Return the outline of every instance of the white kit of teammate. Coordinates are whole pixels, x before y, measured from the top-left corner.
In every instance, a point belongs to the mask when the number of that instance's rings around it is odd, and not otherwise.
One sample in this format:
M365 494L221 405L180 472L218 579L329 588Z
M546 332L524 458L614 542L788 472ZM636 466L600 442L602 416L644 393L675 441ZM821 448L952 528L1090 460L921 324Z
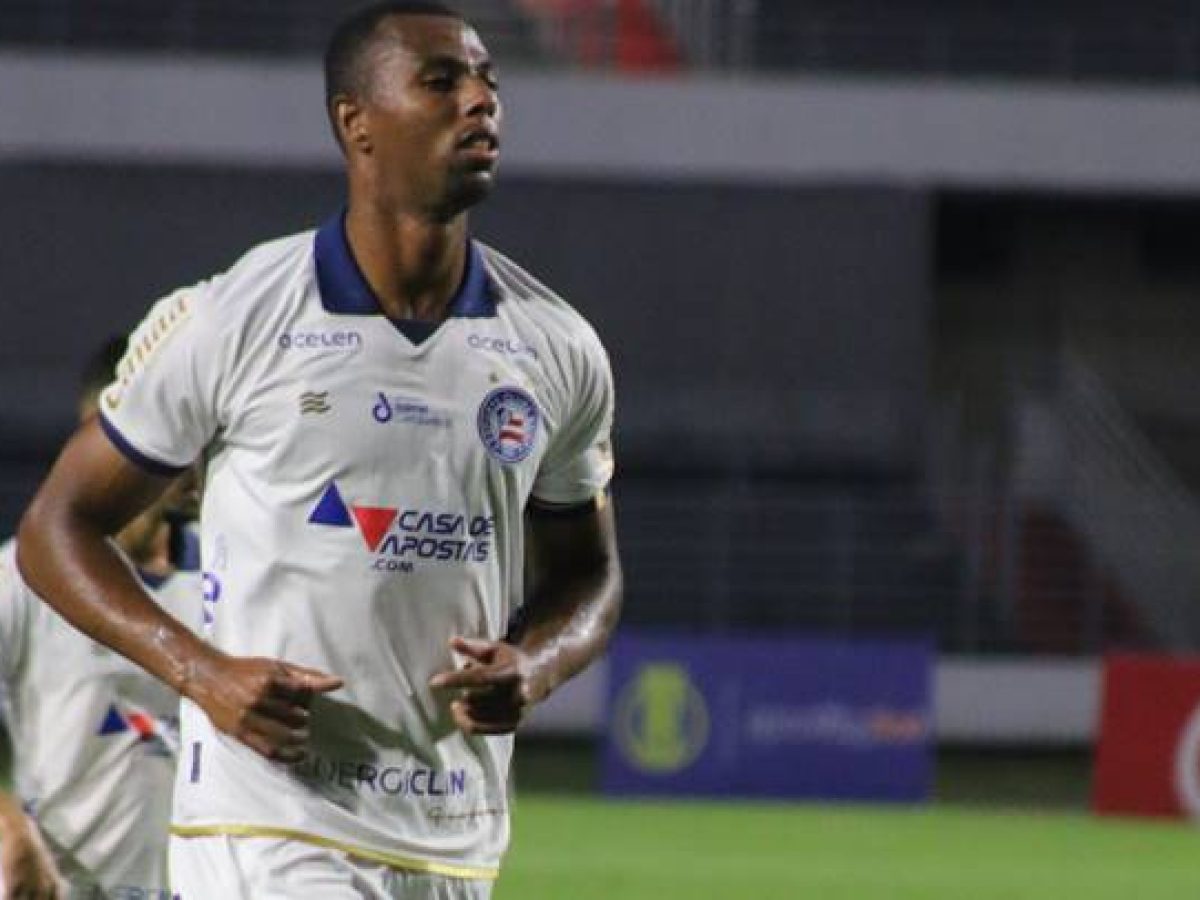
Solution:
M165 839L178 744L178 696L156 678L74 629L25 585L14 564L15 545L11 542L0 548L0 682L4 703L4 719L16 749L16 790L52 850L58 870L69 880L71 900L92 900L104 897L125 900L169 900ZM162 580L146 580L154 596L173 616L197 628L201 611L199 578L196 573L178 572Z
M558 508L601 502L611 473L612 384L607 359L592 329L568 305L495 250L470 242L466 274L444 322L419 334L383 316L347 245L342 215L317 230L261 245L224 274L161 300L141 327L101 404L104 429L115 444L142 466L166 474L206 457L207 477L201 517L207 629L214 644L228 654L281 658L344 678L344 689L313 700L311 738L303 763L273 763L212 726L200 708L184 700L181 762L177 777L173 834L278 837L340 850L396 869L483 880L494 878L508 839L508 770L513 738L464 735L427 684L432 675L456 667L446 637L461 634L500 639L523 596L523 514L528 504Z

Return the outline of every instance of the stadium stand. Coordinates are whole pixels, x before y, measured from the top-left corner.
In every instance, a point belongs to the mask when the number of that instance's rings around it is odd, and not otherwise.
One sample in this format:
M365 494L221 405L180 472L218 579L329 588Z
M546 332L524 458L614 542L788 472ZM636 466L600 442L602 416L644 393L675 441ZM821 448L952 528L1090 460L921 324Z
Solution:
M943 649L1088 653L1101 649L1170 643L1163 623L1195 573L1174 563L1148 583L1149 543L1091 531L1081 504L1125 502L1113 493L1040 506L1003 479L1027 446L999 427L984 436L1007 461L977 479L963 433L938 446L945 423L930 394L958 386L929 382L928 360L964 337L937 320L943 307L966 308L973 291L996 311L1011 294L1033 311L1021 327L1041 327L1038 290L1019 284L1019 217L947 217L935 184L766 185L640 180L636 174L597 180L544 174L509 177L495 204L479 212L480 229L506 235L513 256L546 261L548 278L610 334L622 390L620 503L626 508L631 623L758 629L792 625L860 634L891 630L928 630ZM968 84L974 79L1180 85L1200 79L1200 19L1190 3L1154 0L1134 6L1114 0L955 4L938 0L719 0L630 3L471 0L462 4L504 64L556 72L565 67L734 72L771 76L898 75ZM323 214L338 188L328 174L159 165L39 165L16 159L0 171L8 208L23 221L43 214L78 252L77 264L129 322L147 292L179 280L179 260L188 260L187 277L228 263L227 250ZM167 4L130 0L14 0L0 5L0 50L25 54L88 53L313 60L326 31L348 4L300 0L289 4L196 0ZM1189 537L1198 431L1176 404L1151 409L1137 401L1124 421L1110 411L1133 393L1111 363L1097 379L1114 383L1108 401L1060 390L1053 378L994 398L968 397L976 416L994 400L999 415L1020 418L1031 397L1057 406L1062 422L1088 423L1094 469L1135 472L1123 487L1139 508L1185 509L1140 531ZM62 430L38 383L73 352L71 334L45 346L23 346L44 320L35 308L19 304L6 319L0 524L8 532ZM19 229L0 251L12 296L38 296L50 309L77 291L76 275L57 263L53 245ZM1187 218L1145 232L1148 266L1161 276L1190 254ZM121 253L174 234L175 250L129 267ZM223 229L187 230L190 221L216 221L232 201L254 209ZM1102 281L1066 274L1062 294L1091 300ZM964 381L1003 381L979 361L954 360ZM603 265L580 252L580 235L607 234ZM157 198L136 221L109 222L108 210ZM76 323L84 333L109 321L85 308ZM1078 254L1094 261L1120 256L1099 244ZM962 198L957 209L994 211L994 202ZM1162 466L1181 472L1185 486L1163 487ZM1194 265L1169 288L1177 292L1195 281ZM943 253L956 240L968 261ZM1133 285L1150 297L1150 277Z
M1000 77L1073 82L1195 83L1200 77L1200 17L1194 5L1178 0L1148 0L1134 5L1117 0L1014 0L1010 2L954 3L943 0L818 0L800 4L784 0L468 0L457 5L487 34L499 56L511 65L608 67L646 72L691 68L831 73L897 73L942 78ZM169 5L142 0L12 0L0 7L0 45L118 51L177 51L227 55L304 56L317 50L329 26L351 4L301 0L285 4L223 0L183 0Z

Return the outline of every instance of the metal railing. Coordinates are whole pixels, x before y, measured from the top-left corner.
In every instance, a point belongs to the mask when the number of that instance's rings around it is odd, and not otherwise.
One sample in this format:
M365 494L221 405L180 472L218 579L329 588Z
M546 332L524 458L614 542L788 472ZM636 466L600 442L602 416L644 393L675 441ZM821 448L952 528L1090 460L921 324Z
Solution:
M1150 647L1156 643L1116 584L1106 560L1094 553L1066 519L1051 509L1023 506L1009 493L982 490L943 495L940 511L923 484L831 486L732 477L719 483L648 483L625 479L618 494L629 589L628 615L638 624L684 626L703 629L814 629L839 633L920 632L933 637L944 651L1091 654L1118 647Z
M1035 17L1016 9L1008 16L984 16L961 9L941 15L908 14L881 6L878 13L859 15L797 14L754 40L753 68L789 71L872 73L899 73L935 77L1014 77L1061 81L1085 80L1195 82L1200 71L1200 35L1191 21L1141 23L1127 8L1125 16Z
M928 467L947 478L933 483L914 476L844 475L837 479L729 472L698 475L624 472L616 487L628 587L627 618L631 623L700 629L815 630L846 634L916 632L933 636L941 649L960 652L1093 653L1118 646L1200 647L1200 553L1200 515L1190 495L1155 454L1097 378L1079 359L1068 358L1046 416L1065 465L1050 469L1049 489L1032 496L1007 481L993 449L980 442L953 447L954 429L931 444L950 448ZM10 532L45 466L32 461L0 462L0 537Z
M1096 424L1081 424L1099 414L1093 398L1085 402L1077 394L1079 386L1064 374L1060 388L1049 395L1014 393L1011 447L1001 433L969 437L958 423L963 420L961 404L948 403L936 413L930 435L931 504L943 529L957 535L963 554L963 584L954 648L971 650L1003 643L1023 652L1092 653L1113 649L1200 646L1200 636L1190 635L1177 602L1150 609L1143 598L1159 598L1154 587L1179 575L1178 569L1162 571L1164 560L1143 556L1135 570L1128 541L1113 537L1143 524L1131 517L1124 495L1129 486L1108 471L1113 466L1129 468L1134 455L1111 445L1111 420L1102 433ZM1136 466L1170 482L1177 504L1191 501L1166 467L1151 463L1151 450L1140 440ZM1134 424L1126 420L1119 429L1123 440L1139 440ZM1141 498L1151 515L1163 515L1158 499Z
M1200 80L1200 14L1183 4L1129 4L1106 0L1094 9L1072 4L1022 2L987 6L870 0L831 0L803 4L771 0L642 0L640 8L659 25L687 68L707 70L866 73L945 77L1010 76L1061 81L1100 80L1194 83ZM58 0L8 0L0 5L0 46L16 46L308 57L318 53L334 23L358 3L304 0L285 3L184 0L167 4L140 0L92 0L87 5ZM478 28L501 63L635 69L653 67L640 52L630 52L629 8L615 0L466 0L457 4Z
M691 65L702 68L868 73L903 73L927 76L1012 76L1058 80L1142 80L1194 82L1200 77L1200 24L1195 11L1161 3L1157 8L1111 2L1087 9L1065 4L1023 2L996 5L991 9L969 4L928 4L887 0L832 0L803 4L764 0L653 0L653 5L677 35Z
M955 512L948 520L938 516L925 485L911 479L824 484L819 481L728 475L702 478L655 478L626 473L615 490L627 584L626 620L632 624L701 630L802 631L871 635L896 632L931 636L941 649L954 652L1091 653L1141 640L1135 628L1114 619L1109 571L1098 556L1084 552L1067 524L1054 518L1023 515L985 491L943 498ZM35 467L0 465L0 539L10 535L41 471ZM1037 559L1020 549L1038 547Z
M619 490L624 553L632 587L642 606L631 611L636 616L716 628L807 624L844 630L870 626L944 631L951 620L960 582L954 547L935 532L927 508L916 499L894 491L877 494L734 480L704 486L624 483Z
M1063 359L1058 411L1063 430L1065 457L1069 460L1064 479L1064 508L1073 526L1087 538L1096 552L1103 555L1164 644L1182 649L1200 645L1200 510L1193 495L1161 458L1094 371L1076 355L1068 354Z
M169 3L146 0L90 0L85 4L59 0L5 0L0 5L0 45L118 51L181 51L201 54L318 57L338 20L364 4L355 0L290 0L281 3L264 0L173 0ZM533 33L533 24L506 0L460 0L454 4L486 38L493 53L503 62L542 62L543 51Z
M650 4L674 37L688 64L694 68L743 70L754 67L757 55L759 1L755 0L650 0Z

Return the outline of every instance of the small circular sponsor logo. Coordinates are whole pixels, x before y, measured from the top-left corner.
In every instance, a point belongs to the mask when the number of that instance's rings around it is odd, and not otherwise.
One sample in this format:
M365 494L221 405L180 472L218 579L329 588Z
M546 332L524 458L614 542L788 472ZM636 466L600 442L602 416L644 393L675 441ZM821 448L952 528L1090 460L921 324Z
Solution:
M478 428L481 439L489 454L500 462L508 464L520 462L529 456L535 444L540 420L540 413L536 404L530 395L521 389L510 387L501 387L490 392L481 403L477 419Z
M630 764L638 770L652 774L666 775L681 771L695 762L707 744L710 732L710 718L704 698L692 682L685 668L677 664L665 662L646 664L621 691L616 701L614 725L617 745Z

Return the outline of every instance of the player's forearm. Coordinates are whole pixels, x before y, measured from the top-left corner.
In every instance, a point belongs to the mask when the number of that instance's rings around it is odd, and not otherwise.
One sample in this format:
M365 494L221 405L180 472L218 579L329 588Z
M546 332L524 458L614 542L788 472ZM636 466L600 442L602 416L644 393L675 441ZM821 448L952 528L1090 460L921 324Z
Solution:
M541 688L539 700L586 667L603 653L617 625L622 604L623 580L619 560L614 552L598 558L593 566L546 580L527 602L519 631L511 639L531 659L535 677Z
M207 645L153 601L104 533L105 529L68 510L36 499L22 520L17 543L18 567L31 589L76 628L141 666L182 694L186 693L196 672L211 652Z

